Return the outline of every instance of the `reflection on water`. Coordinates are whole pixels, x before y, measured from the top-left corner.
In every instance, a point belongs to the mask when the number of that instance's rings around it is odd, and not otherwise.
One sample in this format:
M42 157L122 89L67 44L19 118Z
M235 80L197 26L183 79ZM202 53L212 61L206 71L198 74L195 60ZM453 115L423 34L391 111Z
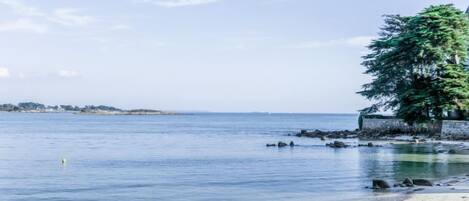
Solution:
M356 115L292 114L206 114L163 116L87 116L67 114L34 114L0 113L0 200L162 200L166 201L193 200L257 200L377 200L377 195L388 197L393 194L377 193L365 188L370 185L373 178L383 178L392 181L400 181L405 177L436 178L462 174L469 169L467 155L433 154L446 147L439 145L387 145L381 148L369 147L334 149L324 146L326 142L316 139L287 136L305 128L329 130L356 129ZM288 142L292 140L301 146L290 148L265 147L265 143L274 143L281 140ZM62 158L68 159L65 167L61 163ZM349 143L357 143L356 139Z
M426 143L424 144L399 144L389 145L381 149L375 149L363 150L360 155L361 159L361 167L367 170L367 177L372 178L383 178L398 182L402 181L406 177L431 179L435 180L454 175L459 175L469 173L469 155L465 154L459 154L437 153L443 149L449 149L455 146L451 145L444 145L437 143Z

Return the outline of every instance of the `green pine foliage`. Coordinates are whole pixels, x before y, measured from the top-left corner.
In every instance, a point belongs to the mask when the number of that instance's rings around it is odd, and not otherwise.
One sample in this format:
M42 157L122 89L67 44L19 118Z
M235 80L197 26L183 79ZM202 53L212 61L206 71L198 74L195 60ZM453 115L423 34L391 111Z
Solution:
M369 108L365 108L363 112L375 112L379 109L392 110L400 117L410 123L443 119L447 111L458 110L469 110L469 72L463 64L468 58L467 54L469 42L469 18L463 11L457 9L452 5L439 5L427 8L415 16L407 16L391 15L385 16L385 26L381 28L380 37L372 42L369 46L370 53L364 57L363 65L367 68L365 73L374 76L372 82L364 85L363 90L358 93L376 103Z

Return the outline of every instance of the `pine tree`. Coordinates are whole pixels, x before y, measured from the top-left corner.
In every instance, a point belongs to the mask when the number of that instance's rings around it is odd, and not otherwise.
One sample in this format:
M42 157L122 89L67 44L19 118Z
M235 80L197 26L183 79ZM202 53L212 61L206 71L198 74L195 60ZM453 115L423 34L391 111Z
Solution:
M372 42L369 48L372 52L365 56L363 64L367 69L366 73L375 77L372 82L363 86L363 90L358 93L377 103L365 111L373 112L378 108L391 109L395 111L397 116L403 118L410 123L444 118L444 113L451 110L467 110L469 99L469 73L462 63L467 60L467 55L469 36L469 23L468 16L463 12L457 9L452 5L440 5L427 8L415 16L404 17L396 15L386 17L385 24L380 34L380 38Z

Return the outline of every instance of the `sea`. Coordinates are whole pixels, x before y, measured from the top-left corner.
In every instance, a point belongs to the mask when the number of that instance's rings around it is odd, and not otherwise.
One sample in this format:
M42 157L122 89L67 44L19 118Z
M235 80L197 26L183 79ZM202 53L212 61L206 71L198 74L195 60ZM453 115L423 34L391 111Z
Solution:
M383 147L354 147L335 150L324 145L332 140L323 141L311 138L300 138L295 136L301 129L340 130L357 130L358 114L286 114L264 113L194 113L171 115L128 116L124 115L84 115L68 113L0 113L0 200L30 201L51 200L92 200L115 201L135 200L146 201L254 201L277 200L307 201L364 200L399 200L402 193L398 190L377 191L369 188L373 179L384 179L392 184L397 183L408 177L434 180L469 173L469 158L465 155L439 153L437 145L416 145L383 143ZM277 143L294 141L295 147L266 147L266 143ZM369 142L350 139L345 142L356 145Z

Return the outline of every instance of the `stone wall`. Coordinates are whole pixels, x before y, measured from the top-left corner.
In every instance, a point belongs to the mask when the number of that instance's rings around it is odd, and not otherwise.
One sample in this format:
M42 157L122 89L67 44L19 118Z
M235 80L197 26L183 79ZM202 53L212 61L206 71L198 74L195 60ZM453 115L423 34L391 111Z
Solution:
M442 129L441 131L442 137L449 138L454 138L469 137L469 121L464 121L448 120L444 120L442 124Z
M368 130L367 129L371 130L382 129L401 129L406 130L410 128L403 120L399 119L386 119L368 118L364 118L363 120L363 124L362 129Z
M393 118L382 119L378 118L364 118L362 128L364 130L379 130L384 131L382 130L390 131L408 133L440 133L441 129L441 125L438 123L430 123L416 124L411 126L406 123L401 119Z
M401 119L395 119L390 118L386 119L372 118L363 118L362 130L386 130L406 132L421 133L436 133L440 134L444 138L469 138L469 121L444 120L440 123L432 123L418 124L411 126L406 123Z

